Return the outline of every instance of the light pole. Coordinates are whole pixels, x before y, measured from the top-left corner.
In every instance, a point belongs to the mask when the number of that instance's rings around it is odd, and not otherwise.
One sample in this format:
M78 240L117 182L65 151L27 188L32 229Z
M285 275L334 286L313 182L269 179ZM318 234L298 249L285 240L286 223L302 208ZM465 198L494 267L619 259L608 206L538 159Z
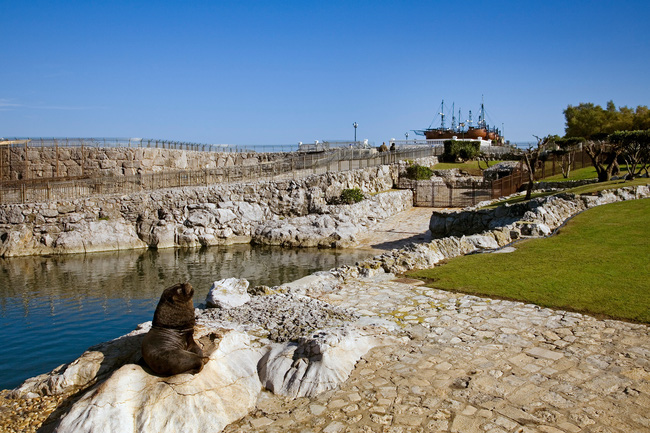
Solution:
M354 131L354 143L356 146L357 138L357 131L358 123L356 122L353 123Z
M405 134L406 141L408 141L409 134L407 131Z

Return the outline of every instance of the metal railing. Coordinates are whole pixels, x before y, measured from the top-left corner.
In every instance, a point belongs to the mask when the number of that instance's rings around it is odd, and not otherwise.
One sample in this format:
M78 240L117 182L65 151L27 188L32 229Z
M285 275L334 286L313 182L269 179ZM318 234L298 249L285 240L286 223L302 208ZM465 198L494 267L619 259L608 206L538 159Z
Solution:
M438 147L401 148L393 152L378 152L374 149L339 148L324 152L311 154L305 153L292 153L282 160L252 165L242 165L210 169L155 173L147 173L138 175L93 177L66 179L56 178L6 181L0 183L0 204L9 204L33 202L47 202L55 200L68 200L100 194L125 194L157 189L193 186L205 186L225 183L277 179L294 179L314 174L345 171L395 163L401 160L441 155L442 149Z
M195 151L237 153L245 152L274 153L294 152L298 150L298 144L258 145L211 144L169 140L140 138L41 138L0 138L0 147L10 147L43 148L47 147L58 148L72 147L77 148L122 148L149 148L172 149Z

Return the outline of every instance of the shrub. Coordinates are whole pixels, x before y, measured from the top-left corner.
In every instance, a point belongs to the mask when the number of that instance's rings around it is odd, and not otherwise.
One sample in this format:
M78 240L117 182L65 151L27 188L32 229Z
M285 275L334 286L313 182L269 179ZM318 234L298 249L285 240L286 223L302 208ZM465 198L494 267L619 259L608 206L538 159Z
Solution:
M476 141L445 140L444 145L444 152L442 156L444 161L449 162L454 162L459 159L466 160L470 160L476 158L480 153L480 142Z
M406 170L406 177L413 180L426 180L430 179L433 174L433 170L428 167L415 164L407 167Z
M357 203L363 200L364 198L363 192L358 188L351 189L347 189L343 190L339 198L339 202L345 204L352 204Z

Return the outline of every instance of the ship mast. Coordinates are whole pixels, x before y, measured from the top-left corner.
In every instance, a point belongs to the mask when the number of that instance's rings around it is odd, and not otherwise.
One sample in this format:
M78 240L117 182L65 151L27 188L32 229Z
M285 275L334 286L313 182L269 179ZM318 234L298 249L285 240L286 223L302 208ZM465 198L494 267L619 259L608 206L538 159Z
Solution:
M454 113L455 111L455 103L452 103L452 115L451 130L456 130L456 118Z
M445 123L444 104L444 100L443 98L441 105L441 110L439 114L441 115L441 129L444 130L445 128Z

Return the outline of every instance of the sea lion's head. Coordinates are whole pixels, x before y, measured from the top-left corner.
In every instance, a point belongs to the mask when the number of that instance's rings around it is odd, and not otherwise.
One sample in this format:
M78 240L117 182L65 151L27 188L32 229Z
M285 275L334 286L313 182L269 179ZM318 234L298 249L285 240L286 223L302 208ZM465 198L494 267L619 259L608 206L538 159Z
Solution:
M163 292L162 299L172 304L180 304L185 303L191 300L195 291L189 282L185 282L176 284L168 288Z
M164 327L178 329L183 329L194 326L195 321L194 312L193 299L194 290L189 282L176 284L164 290L154 313L153 326Z

